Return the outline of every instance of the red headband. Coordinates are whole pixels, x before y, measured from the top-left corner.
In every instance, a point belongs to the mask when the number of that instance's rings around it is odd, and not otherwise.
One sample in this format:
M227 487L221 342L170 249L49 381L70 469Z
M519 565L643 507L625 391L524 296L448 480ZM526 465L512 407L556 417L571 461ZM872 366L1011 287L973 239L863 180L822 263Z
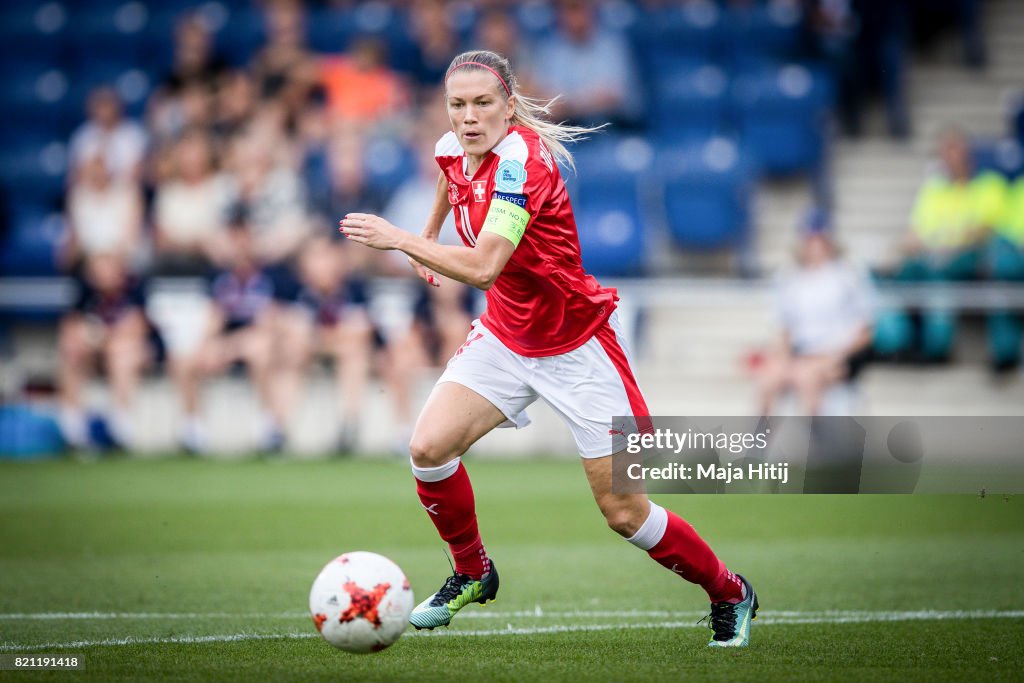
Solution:
M467 61L456 65L450 69L446 75L445 80L446 81L453 71L461 67L470 65L480 67L489 71L497 78L506 91L507 95L512 95L509 87L497 71L488 65L479 62L471 61Z

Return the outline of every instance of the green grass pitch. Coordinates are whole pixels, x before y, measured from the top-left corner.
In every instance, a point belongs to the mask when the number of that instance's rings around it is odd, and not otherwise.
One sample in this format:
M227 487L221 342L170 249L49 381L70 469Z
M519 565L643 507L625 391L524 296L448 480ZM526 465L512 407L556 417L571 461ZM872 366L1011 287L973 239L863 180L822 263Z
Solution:
M47 679L261 680L570 681L615 680L1022 680L1024 662L1024 496L659 496L659 502L687 518L729 564L752 580L762 599L748 650L708 651L708 630L694 624L707 608L702 592L664 570L606 528L593 503L580 465L570 460L469 460L484 540L503 578L497 603L467 607L441 635L407 634L388 651L363 657L336 651L319 638L305 609L310 584L322 565L342 551L364 549L388 555L407 571L418 600L437 588L449 570L434 530L415 497L407 462L377 459L329 462L196 462L187 460L0 463L0 653L77 653L86 655L85 673L0 672L0 678L21 681Z

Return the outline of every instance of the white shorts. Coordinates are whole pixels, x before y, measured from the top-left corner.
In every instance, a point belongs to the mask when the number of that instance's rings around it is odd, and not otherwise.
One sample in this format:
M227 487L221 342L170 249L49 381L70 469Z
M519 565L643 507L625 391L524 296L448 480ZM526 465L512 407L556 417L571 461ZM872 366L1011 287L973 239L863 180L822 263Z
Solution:
M522 356L508 349L479 319L474 321L466 341L450 360L438 383L453 382L463 385L484 397L507 417L508 421L500 426L522 428L531 422L525 409L540 397L568 424L582 458L594 458L606 456L623 450L626 445L623 426L612 423L615 416L648 416L649 412L636 380L616 312L586 344L565 354L538 358Z

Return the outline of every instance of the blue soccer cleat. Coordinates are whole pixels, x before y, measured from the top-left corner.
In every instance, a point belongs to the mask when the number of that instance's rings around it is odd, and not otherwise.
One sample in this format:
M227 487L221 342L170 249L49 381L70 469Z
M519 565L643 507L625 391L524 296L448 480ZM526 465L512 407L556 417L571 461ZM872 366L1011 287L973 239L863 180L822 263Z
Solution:
M759 607L757 595L748 581L743 576L736 574L743 584L746 594L746 598L738 603L730 603L724 602L711 604L711 614L704 618L711 620L709 625L713 632L712 639L708 642L708 647L746 647L749 643L751 621L756 618L756 614Z
M439 626L447 626L456 613L470 603L484 604L495 599L499 584L498 575L492 563L489 573L484 578L477 580L463 574L453 573L439 590L413 609L409 621L417 630L424 629L431 630Z

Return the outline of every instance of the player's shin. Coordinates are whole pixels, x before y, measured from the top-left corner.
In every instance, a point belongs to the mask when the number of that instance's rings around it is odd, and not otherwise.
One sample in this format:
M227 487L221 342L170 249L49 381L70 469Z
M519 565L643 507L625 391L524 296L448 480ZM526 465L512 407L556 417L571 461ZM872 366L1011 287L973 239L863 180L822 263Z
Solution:
M731 572L727 570L724 564L690 525L677 515L651 502L648 518L637 532L627 540L634 545L646 551L655 561L687 580L704 588L712 602L725 602L738 601L743 598L742 582Z
M448 544L454 560L456 572L479 580L490 571L490 562L481 540L477 523L473 490L468 474L460 459L456 458L440 467L422 468L413 465L412 469L417 481L417 493L422 505L441 536Z

